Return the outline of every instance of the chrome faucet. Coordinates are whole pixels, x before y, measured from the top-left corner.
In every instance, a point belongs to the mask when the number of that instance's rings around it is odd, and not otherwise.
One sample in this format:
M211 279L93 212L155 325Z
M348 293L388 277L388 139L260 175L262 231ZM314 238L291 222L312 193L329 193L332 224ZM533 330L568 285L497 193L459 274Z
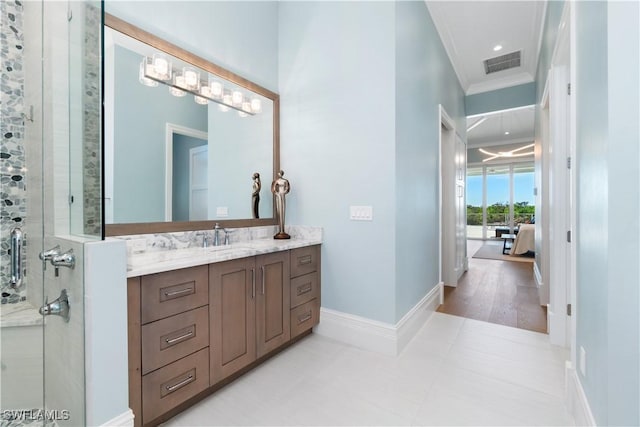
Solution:
M227 245L229 244L229 232L224 228L220 227L218 223L216 223L214 229L214 235L213 246L218 246L222 244ZM220 231L222 231L225 233L224 242L225 243L221 243L220 235Z
M214 238L213 245L215 246L219 246L220 243L219 238L219 232L221 228L220 227L218 223L216 223L214 227Z
M209 245L209 240L206 232L200 232L195 235L200 236L202 236L202 246L203 248L207 248Z
M48 302L48 298L45 299L45 304L39 309L39 313L44 316L49 315L58 315L62 317L67 322L69 322L70 314L70 307L67 293L65 288L63 289L59 297L55 300L51 302Z

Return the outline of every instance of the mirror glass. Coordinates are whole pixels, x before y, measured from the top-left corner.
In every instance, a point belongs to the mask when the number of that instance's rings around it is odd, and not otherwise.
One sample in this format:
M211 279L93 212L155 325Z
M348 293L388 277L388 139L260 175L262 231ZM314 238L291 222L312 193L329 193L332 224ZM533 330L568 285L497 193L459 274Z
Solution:
M105 218L106 224L118 224L273 218L273 200L270 190L274 168L274 101L150 46L111 28L105 27ZM172 78L164 81L146 67L155 63L154 69L172 73ZM254 178L259 173L262 184L258 191ZM254 209L256 191L259 196L258 210ZM189 84L196 86L189 90Z

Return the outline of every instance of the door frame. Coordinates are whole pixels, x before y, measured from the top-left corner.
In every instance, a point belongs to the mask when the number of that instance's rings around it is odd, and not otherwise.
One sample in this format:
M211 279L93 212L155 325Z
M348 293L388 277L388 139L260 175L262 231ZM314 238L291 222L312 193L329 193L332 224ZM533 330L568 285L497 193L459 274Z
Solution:
M193 180L193 173L194 155L202 152L206 152L208 157L208 144L194 147L189 150L189 203L189 221L198 220L192 218L193 212L193 193L194 189ZM208 189L208 181L207 183L207 191Z
M172 190L173 186L173 153L174 135L177 134L205 140L208 140L208 133L195 129L190 128L180 125L167 122L165 129L165 152L166 156L165 165L165 221L172 221L172 200L173 194Z
M566 2L564 8L547 79L547 89L541 107L549 102L549 143L552 155L548 166L552 181L548 186L557 194L545 197L547 202L559 204L549 210L549 241L550 260L561 259L560 263L549 262L549 296L550 300L548 328L550 343L570 348L572 363L576 361L575 347L576 317L577 310L576 299L576 172L576 140L575 61L575 14L570 2ZM558 110L560 115L553 111L554 101L564 103ZM568 221L566 215L554 215L552 212L569 212ZM566 304L571 304L571 316L567 315ZM570 244L564 234L568 232L572 233ZM568 168L567 158L571 160Z
M454 158L443 159L443 144L453 144L455 154L455 139L456 135L455 128L455 123L448 114L442 105L443 104L439 104L438 109L438 177L438 188L439 218L439 244L438 248L439 272L440 302L442 305L444 302L444 297L443 262L443 250L444 240L443 229L444 223L443 218L451 218L450 214L444 205L443 200L443 165L445 161L455 167Z

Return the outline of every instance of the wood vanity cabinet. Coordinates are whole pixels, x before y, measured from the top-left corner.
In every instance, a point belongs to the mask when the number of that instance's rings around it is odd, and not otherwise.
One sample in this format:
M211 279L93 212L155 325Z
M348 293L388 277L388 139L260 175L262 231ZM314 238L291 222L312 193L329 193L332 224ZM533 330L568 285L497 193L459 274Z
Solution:
M279 349L318 323L320 304L320 246L318 245L143 276L128 279L129 353L129 402L135 416L135 426L156 425L216 389L233 375L260 363L260 359Z
M264 355L286 343L290 339L289 314L289 254L285 251L213 264L209 265L211 325L210 338L212 344L210 372L212 385L243 368Z

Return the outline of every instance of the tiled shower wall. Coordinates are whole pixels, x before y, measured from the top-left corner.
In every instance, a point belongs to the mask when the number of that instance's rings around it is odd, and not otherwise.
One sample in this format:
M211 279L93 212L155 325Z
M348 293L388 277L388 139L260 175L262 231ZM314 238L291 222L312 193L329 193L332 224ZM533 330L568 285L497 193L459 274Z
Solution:
M0 203L0 289L2 293L2 303L15 302L25 297L24 286L17 291L10 288L9 283L11 274L10 267L10 233L13 227L22 225L26 215L26 192L25 179L26 165L24 143L24 108L23 31L23 6L19 0L2 0L0 4L0 61L2 65L0 87L0 131L2 138L0 149L0 168L1 172Z
M83 217L84 235L101 236L101 159L100 154L101 118L100 69L101 59L100 32L92 30L85 30L83 70L84 81L83 104L84 108L83 139ZM94 2L89 2L84 5L84 24L86 29L101 28L101 11L98 4Z

